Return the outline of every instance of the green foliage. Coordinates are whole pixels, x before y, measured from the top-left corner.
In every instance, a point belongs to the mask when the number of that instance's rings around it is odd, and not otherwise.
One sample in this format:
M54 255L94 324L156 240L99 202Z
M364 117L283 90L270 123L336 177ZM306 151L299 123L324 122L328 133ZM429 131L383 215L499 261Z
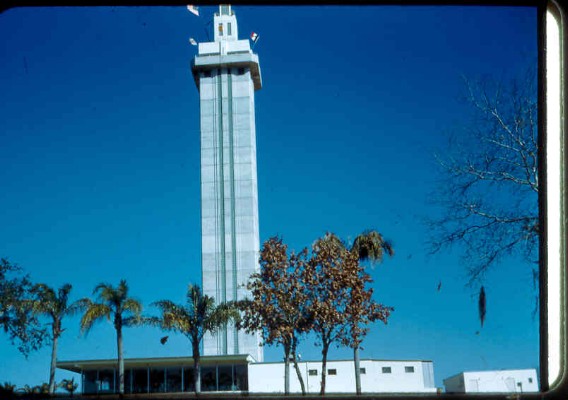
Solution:
M66 390L72 397L78 386L77 382L76 384L73 377L72 379L64 379L57 385L65 390Z
M28 275L23 275L21 269L17 265L11 264L7 259L0 259L0 326L10 339L11 343L17 345L19 351L26 356L32 351L39 349L44 343L46 336L46 329L42 327L37 318L32 312L31 307L31 303L28 301L33 284L30 280Z
M196 392L200 392L200 344L206 332L214 333L227 324L229 321L238 319L239 315L238 312L232 305L223 303L216 306L214 298L203 294L201 288L197 285L190 284L187 291L185 304L176 304L169 300L161 300L151 304L158 308L162 314L158 317L149 317L144 319L145 323L150 325L159 327L164 330L180 333L188 338L192 346L192 355L194 362L194 381Z
M31 290L32 300L30 300L31 313L35 316L42 316L46 317L50 320L51 330L52 353L51 357L49 387L49 394L55 393L55 375L58 339L64 330L62 327L62 321L65 316L77 313L80 309L81 304L77 302L69 304L69 295L72 289L72 285L66 283L56 291L52 288L45 284L36 284Z
M77 306L79 309L84 310L80 325L83 333L88 333L95 323L105 319L112 322L116 330L126 327L138 325L142 322L141 317L142 305L138 300L128 297L128 286L125 280L121 280L119 284L116 288L107 283L102 283L96 286L93 292L97 297L95 303L88 298L84 298L78 301Z
M139 325L144 321L141 315L142 309L142 305L138 300L128 297L128 286L125 280L121 280L119 284L115 287L107 283L102 283L96 286L93 293L97 297L95 302L87 298L79 299L77 307L84 311L80 324L82 333L87 333L96 322L106 319L112 322L117 334L118 372L118 378L119 394L124 395L124 369L122 328Z
M12 384L9 382L5 382L2 384L0 384L0 396L5 397L7 397L11 395L15 392L16 386Z

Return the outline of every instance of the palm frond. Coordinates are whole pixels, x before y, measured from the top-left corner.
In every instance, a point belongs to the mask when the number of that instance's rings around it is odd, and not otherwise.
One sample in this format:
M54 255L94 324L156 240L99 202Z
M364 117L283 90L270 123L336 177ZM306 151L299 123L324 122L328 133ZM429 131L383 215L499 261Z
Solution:
M129 298L125 299L122 305L122 309L125 311L131 312L134 316L138 316L139 317L142 311L143 307L140 301L137 300L132 298Z
M80 324L82 333L85 334L91 329L95 322L100 321L105 316L109 321L111 316L112 310L108 305L99 303L92 303L92 302L85 311L84 315L82 316Z
M381 234L374 230L368 230L357 236L350 251L355 253L362 262L368 260L379 263L382 262L385 253L390 256L394 256L394 250L392 245L389 241L385 240Z

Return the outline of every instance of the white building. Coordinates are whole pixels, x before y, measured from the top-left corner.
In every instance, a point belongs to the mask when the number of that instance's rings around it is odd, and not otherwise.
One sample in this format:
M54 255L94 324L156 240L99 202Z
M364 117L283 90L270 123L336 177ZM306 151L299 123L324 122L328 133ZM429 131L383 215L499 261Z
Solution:
M225 355L223 356L205 356L201 358L201 388L203 392L248 393L284 393L284 363L255 363L253 357L246 355ZM159 358L128 358L124 360L125 368L125 394L164 393L193 393L195 389L193 382L193 359L189 357L163 357ZM378 360L364 359L360 361L361 375L361 386L363 393L436 393L432 361L414 360ZM81 390L83 394L97 395L118 393L118 373L116 359L90 360L57 361L57 367L80 374ZM326 393L355 393L354 360L334 360L327 362ZM318 394L320 390L321 374L321 361L307 361L299 363L307 393ZM292 393L302 393L295 369L290 365L290 388Z
M363 393L436 393L432 361L416 360L380 360L364 359L360 361L361 377L361 388ZM249 393L284 393L284 362L275 363L253 363L248 365L249 383ZM355 383L354 364L352 360L327 360L326 393L355 393ZM318 394L320 389L322 361L308 361L298 363L302 375L307 393ZM290 367L290 393L302 393L296 370L291 362Z
M478 371L463 372L443 380L446 393L513 393L538 392L539 388L536 369L521 369L519 370Z
M201 162L201 220L202 242L202 285L204 293L219 302L243 299L246 295L245 286L251 274L259 271L259 236L255 112L254 92L262 87L258 56L252 52L249 39L239 40L236 16L229 5L221 5L213 20L214 42L199 43L198 52L192 64L192 71L200 96ZM249 354L257 361L262 361L263 353L259 335L249 335L229 325L214 336L208 334L204 337L203 348L204 355L226 355Z

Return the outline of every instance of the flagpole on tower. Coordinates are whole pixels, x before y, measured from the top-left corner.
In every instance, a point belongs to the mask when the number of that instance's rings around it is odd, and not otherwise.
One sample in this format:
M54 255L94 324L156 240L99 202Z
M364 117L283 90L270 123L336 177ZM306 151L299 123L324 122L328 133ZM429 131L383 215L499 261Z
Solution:
M253 42L252 49L253 51L254 49L254 48L259 39L259 34L252 32L250 36L251 41Z

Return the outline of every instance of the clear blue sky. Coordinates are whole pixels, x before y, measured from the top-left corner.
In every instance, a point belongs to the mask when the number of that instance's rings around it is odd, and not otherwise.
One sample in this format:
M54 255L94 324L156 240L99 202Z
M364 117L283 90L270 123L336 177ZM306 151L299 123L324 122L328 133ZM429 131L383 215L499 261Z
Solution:
M538 367L538 320L531 317L534 301L530 266L515 258L505 261L488 274L485 284L488 300L486 324L480 332L475 293L466 287L466 273L456 250L429 258L426 252L427 229L420 220L439 211L426 202L439 174L432 154L445 144L446 134L467 120L467 108L458 99L463 90L461 75L507 78L536 63L536 10L531 8L484 7L267 7L235 6L241 39L255 31L261 35L255 49L260 58L264 88L256 93L256 112L260 231L261 242L276 233L297 250L329 230L350 239L368 227L377 229L393 242L397 255L372 270L376 299L395 308L387 326L376 324L364 344L363 358L433 360L437 387L448 376L467 370ZM200 282L199 98L189 67L197 49L188 43L189 36L206 42L205 27L216 7L201 7L201 17L192 16L184 7L152 8L33 8L9 10L0 15L0 223L0 255L22 266L34 280L56 286L73 283L72 299L90 296L95 285L103 281L115 284L124 277L130 285L131 294L147 304L165 298L182 302L188 282ZM108 322L95 326L87 337L79 337L78 318L69 318L59 348L59 360L116 357L115 332ZM34 385L48 380L49 346L26 359L0 334L0 381ZM189 341L171 334L167 346L159 343L162 332L148 327L125 331L125 357L150 357L190 355ZM310 337L300 347L304 359L318 360L321 354ZM281 348L266 348L267 361L281 360ZM330 358L351 358L349 349L333 349ZM57 371L58 380L73 374Z

